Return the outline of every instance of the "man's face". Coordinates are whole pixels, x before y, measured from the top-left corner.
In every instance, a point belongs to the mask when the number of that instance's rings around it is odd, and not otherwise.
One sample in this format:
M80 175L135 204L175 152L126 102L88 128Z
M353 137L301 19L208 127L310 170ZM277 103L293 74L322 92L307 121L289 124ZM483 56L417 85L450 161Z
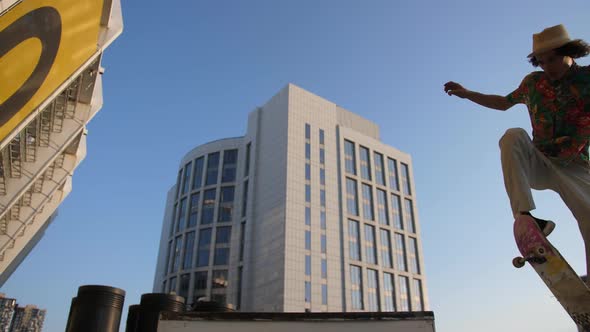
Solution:
M554 49L537 55L535 56L537 60L539 65L547 75L548 75L550 79L555 80L562 78L567 71L570 67L572 63L572 59L567 56L556 55Z

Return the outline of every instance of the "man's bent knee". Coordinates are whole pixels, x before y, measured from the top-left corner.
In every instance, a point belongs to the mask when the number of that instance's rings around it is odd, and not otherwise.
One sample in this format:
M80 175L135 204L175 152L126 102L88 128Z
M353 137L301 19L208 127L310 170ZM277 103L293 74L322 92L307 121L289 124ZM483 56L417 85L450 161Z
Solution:
M499 142L499 145L501 149L505 147L512 147L520 142L526 141L530 141L530 138L525 130L521 128L509 128L501 138Z

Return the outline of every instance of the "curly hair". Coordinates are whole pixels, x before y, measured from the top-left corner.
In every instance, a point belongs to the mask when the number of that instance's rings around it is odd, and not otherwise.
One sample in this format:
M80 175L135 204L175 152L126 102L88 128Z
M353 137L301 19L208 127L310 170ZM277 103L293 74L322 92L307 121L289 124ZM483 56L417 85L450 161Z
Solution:
M570 42L560 47L555 49L555 54L562 56L568 56L572 58L579 58L584 57L590 54L590 45L582 40L578 39ZM539 64L535 56L533 56L528 60L534 67L538 67Z

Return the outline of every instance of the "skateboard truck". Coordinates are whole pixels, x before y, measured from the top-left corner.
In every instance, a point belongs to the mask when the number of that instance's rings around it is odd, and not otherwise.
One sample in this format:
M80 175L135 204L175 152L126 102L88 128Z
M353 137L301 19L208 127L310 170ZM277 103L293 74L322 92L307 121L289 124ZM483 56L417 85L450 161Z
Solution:
M538 264L542 264L546 262L548 260L544 257L545 255L545 249L540 247L535 249L534 253L531 253L525 257L515 257L512 261L513 266L517 268L522 268L525 264L525 262L535 263Z

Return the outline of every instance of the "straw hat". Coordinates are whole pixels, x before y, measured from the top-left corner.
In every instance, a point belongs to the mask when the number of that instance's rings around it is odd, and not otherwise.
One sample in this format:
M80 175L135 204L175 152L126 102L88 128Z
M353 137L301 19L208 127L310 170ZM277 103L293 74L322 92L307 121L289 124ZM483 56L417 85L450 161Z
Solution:
M539 33L533 34L533 52L528 55L529 58L541 53L563 46L568 43L575 40L570 39L569 35L565 27L561 24L555 26L544 29L543 31Z

